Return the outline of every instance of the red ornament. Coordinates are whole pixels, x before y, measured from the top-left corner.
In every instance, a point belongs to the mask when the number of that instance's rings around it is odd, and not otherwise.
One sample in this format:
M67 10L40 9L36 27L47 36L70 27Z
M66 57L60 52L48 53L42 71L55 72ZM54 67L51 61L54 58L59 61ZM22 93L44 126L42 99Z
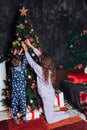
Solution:
M32 37L30 38L28 38L30 42L33 42L34 40Z
M16 34L17 38L19 35L18 31Z
M32 34L33 33L33 29L31 29L29 33Z
M84 35L87 34L87 29L82 31L84 32L83 33Z
M28 20L24 20L24 23L27 24L30 22Z
M82 64L79 64L77 65L78 69L82 69L83 68Z
M59 68L62 69L64 67L61 65L59 65Z
M31 86L32 89L36 88L36 86L34 82Z

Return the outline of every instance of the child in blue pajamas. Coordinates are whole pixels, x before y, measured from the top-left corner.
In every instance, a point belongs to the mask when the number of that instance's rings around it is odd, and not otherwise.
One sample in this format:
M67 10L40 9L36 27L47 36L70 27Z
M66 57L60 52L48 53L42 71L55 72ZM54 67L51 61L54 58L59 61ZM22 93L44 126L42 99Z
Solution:
M34 50L35 54L37 54L40 58L40 65L35 62L30 55L27 50L27 48L25 44L22 44L22 45L24 49L26 58L27 58L28 62L32 68L33 68L37 75L37 88L38 92L41 97L43 104L44 114L46 119L48 123L52 123L62 120L75 116L77 116L77 113L72 112L74 111L69 110L65 112L66 111L61 111L55 112L54 109L55 95L55 91L53 87L53 82L55 79L55 70L54 65L50 56L46 53L44 53L40 54L37 49L33 47L28 39L27 38L25 42L30 46L28 47L30 47Z
M24 55L22 63L20 59L19 58L19 57L15 56L16 57L12 58L11 63L12 65L11 69L12 73L12 110L14 121L13 119L14 124L19 124L18 120L17 119L17 114L19 110L20 107L20 111L22 114L23 119L26 123L28 122L26 118L26 96L25 83L25 79L24 72L27 61L26 57Z

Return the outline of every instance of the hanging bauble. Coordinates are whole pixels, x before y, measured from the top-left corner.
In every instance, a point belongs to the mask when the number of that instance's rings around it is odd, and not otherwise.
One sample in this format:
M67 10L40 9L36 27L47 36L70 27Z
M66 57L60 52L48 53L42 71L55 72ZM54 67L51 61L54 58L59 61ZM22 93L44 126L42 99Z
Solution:
M28 75L28 78L31 79L31 75Z
M36 54L32 53L32 57L36 56L34 55Z
M32 98L30 101L31 105L33 102Z
M29 20L24 20L24 23L27 24L29 23Z
M79 70L83 68L83 65L82 64L78 64L77 66Z
M34 82L31 86L32 89L36 88L36 86Z
M16 34L17 38L19 35L18 31Z
M32 34L34 30L32 28L29 33Z
M32 37L30 38L28 38L30 42L33 42L34 40Z
M19 41L21 41L23 39L19 37L18 40Z

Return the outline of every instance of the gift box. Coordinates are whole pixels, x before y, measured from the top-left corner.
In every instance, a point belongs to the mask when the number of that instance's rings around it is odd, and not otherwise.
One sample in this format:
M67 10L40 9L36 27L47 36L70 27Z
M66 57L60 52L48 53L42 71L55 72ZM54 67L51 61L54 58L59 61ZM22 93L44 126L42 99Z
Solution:
M64 107L64 96L63 92L60 91L58 94L56 94L54 106Z
M40 117L41 113L36 109L34 110L32 110L26 113L26 118L29 120L33 120Z

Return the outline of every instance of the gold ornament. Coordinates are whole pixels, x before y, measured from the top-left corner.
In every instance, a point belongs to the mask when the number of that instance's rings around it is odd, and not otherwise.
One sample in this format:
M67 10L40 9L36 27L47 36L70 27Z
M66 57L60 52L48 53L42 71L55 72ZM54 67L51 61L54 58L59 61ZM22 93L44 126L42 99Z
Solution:
M17 26L16 27L20 29L24 29L25 28L23 24L22 23Z
M20 45L19 41L15 40L17 41L15 41L12 43L14 47L15 46L17 45L20 46Z
M25 9L24 5L22 8L23 9L18 10L21 12L21 16L26 16L27 14L28 9Z

